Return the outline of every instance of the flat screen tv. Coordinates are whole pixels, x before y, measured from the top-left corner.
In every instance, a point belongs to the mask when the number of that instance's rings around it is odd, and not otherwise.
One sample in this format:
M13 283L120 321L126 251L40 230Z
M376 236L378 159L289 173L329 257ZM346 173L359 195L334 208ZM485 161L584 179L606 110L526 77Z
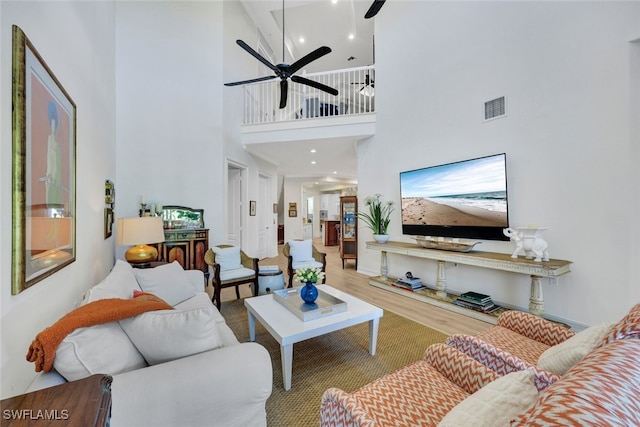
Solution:
M503 233L503 229L509 227L506 170L506 154L494 155L408 171L400 172L401 211L403 235L461 238L493 240L510 240Z

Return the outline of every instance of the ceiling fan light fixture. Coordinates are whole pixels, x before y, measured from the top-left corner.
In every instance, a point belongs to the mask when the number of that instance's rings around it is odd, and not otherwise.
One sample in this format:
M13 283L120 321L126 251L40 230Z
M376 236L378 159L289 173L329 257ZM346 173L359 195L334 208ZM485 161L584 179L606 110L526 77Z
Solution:
M361 94L368 97L373 97L375 94L375 90L372 86L368 86L368 85L364 87L358 92Z

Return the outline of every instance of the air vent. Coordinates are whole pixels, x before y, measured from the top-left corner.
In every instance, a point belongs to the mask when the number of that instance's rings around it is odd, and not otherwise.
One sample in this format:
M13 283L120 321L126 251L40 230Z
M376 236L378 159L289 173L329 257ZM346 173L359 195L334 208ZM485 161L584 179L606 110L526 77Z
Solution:
M486 121L506 116L506 100L504 96L490 101L485 102L484 107L484 120Z

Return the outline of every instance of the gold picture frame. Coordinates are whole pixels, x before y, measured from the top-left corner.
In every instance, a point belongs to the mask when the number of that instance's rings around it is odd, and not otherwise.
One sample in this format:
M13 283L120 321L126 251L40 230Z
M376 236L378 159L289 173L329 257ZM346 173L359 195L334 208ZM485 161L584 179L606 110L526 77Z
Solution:
M13 152L12 193L12 295L19 293L75 261L76 253L76 105L21 29L14 25L12 29L12 44L13 54L12 69L13 77L12 148Z

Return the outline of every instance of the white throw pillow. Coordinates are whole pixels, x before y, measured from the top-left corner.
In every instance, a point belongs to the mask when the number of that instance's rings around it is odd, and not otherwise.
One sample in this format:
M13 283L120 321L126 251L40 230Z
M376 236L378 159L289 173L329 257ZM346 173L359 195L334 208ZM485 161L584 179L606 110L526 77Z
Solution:
M290 254L293 258L293 262L297 262L312 261L314 260L312 252L312 242L310 239L301 241L292 240L288 242L290 247Z
M166 301L169 305L173 306L195 295L195 291L181 265L176 261L153 268L143 269L134 269L134 274L143 291L153 294Z
M120 320L120 324L128 336L150 365L154 365L221 347L222 343L216 322L216 315L217 311L208 298L198 298L181 305L181 309L152 311L141 314L132 318Z
M121 260L117 260L111 271L103 280L88 291L83 302L84 303L92 302L100 299L111 298L131 299L134 290L141 290L134 274L134 270L129 263Z
M69 381L81 379L97 373L113 375L145 367L147 363L116 321L104 324L76 329L63 340L57 349L54 361L54 368Z
M525 370L511 373L489 383L473 394L469 396L453 408L441 421L437 426L444 427L458 427L462 426L485 427L508 426L510 420L533 405L536 401L538 393L534 383L534 372Z
M243 265L241 264L240 247L234 246L226 248L213 247L212 249L215 254L215 262L220 265L220 270L222 271L233 270L243 268Z
M598 344L607 334L615 323L605 323L592 326L576 334L572 337L561 343L551 347L541 354L538 360L538 366L542 369L562 376L572 367L594 349Z

